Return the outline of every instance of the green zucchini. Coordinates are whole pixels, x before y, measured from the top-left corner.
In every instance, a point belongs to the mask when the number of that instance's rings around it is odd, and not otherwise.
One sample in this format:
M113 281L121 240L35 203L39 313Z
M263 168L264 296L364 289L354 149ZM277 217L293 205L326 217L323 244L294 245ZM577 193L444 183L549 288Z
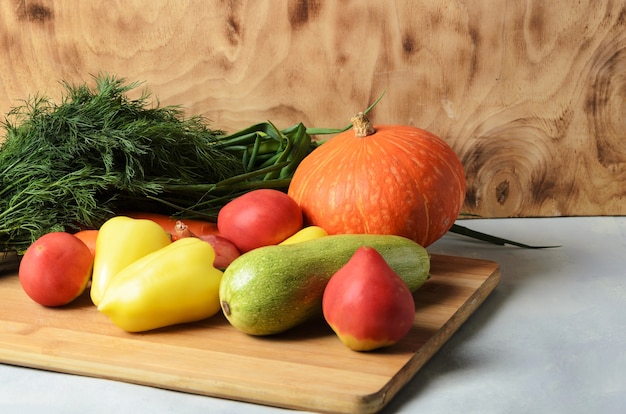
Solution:
M220 286L220 301L224 315L235 328L252 335L269 335L283 332L321 313L321 305L324 288L331 276L347 263L356 250L363 245L373 247L382 255L393 270L405 281L413 293L429 278L430 266L430 257L422 246L407 238L391 235L345 235L327 236L295 244L266 246L252 250L235 259L224 272Z

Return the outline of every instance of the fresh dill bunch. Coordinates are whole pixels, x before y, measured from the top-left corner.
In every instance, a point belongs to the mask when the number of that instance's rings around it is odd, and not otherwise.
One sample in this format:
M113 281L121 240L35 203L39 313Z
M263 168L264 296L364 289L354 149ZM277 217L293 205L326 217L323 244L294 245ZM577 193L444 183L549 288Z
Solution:
M137 83L125 84L123 79L101 75L95 78L95 88L63 82L66 94L58 105L44 97L36 96L10 111L2 124L5 131L4 141L0 147L0 250L15 250L22 253L36 238L50 231L74 231L84 227L96 228L121 209L139 208L154 211L165 208L167 204L154 201L160 197L196 203L207 191L206 185L219 182L245 172L241 158L215 144L224 132L209 129L204 119L198 116L185 117L182 110L175 106L162 107L150 101L150 94L144 91L138 99L129 99L126 93L137 87ZM181 186L202 184L205 188L191 193L175 189Z

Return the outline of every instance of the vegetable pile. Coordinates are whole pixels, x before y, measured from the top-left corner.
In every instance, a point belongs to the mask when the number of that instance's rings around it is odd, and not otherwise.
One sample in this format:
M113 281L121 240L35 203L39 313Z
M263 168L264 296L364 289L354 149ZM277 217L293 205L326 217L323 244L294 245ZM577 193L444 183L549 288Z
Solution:
M413 294L429 278L430 260L426 247L450 230L501 244L509 241L467 231L455 224L465 197L465 179L462 164L452 149L441 139L422 129L399 125L371 125L365 115L378 101L352 120L357 134L345 129L307 129L301 124L279 131L271 122L257 124L231 135L209 128L202 117L185 117L177 106L162 107L149 101L148 92L133 100L127 93L138 85L104 75L95 79L96 89L64 83L68 95L58 105L38 96L10 112L5 120L6 139L0 147L0 250L23 254L19 269L20 283L30 299L44 306L64 306L87 291L95 307L123 331L138 332L209 318L221 311L234 328L254 336L279 334L316 316L322 316L345 345L356 351L367 351L396 344L411 330L416 309ZM311 135L339 133L320 145L312 141Z
M150 100L150 94L144 90L136 100L128 97L130 91L138 87L138 83L126 84L123 79L102 75L95 78L95 88L63 82L66 93L59 104L41 96L36 96L10 111L2 124L5 131L4 141L0 147L0 251L16 251L22 254L28 246L42 235L54 231L74 231L84 228L97 228L121 209L130 209L214 220L220 208L230 200L254 188L273 188L286 190L291 176L302 158L317 146L302 123L281 131L268 121L230 135L209 128L205 119L199 116L185 117L181 108L174 106L163 107Z
M250 221L254 217L290 210L292 201L286 193L271 189L258 189L245 194L228 203L219 213L218 225L225 233L217 233L221 237L238 227L244 238L232 241L243 252L247 238L256 237L260 242L256 248L240 253L224 266L218 266L217 258L231 249L213 239L207 241L187 231L176 233L168 222L155 215L150 219L115 216L106 221L97 232L93 254L82 233L52 232L44 235L28 247L20 265L18 275L24 291L35 302L46 307L63 307L86 293L97 310L104 315L118 328L128 332L142 332L207 319L221 311L233 327L249 335L262 336L278 334L316 317L325 317L347 347L357 351L365 351L393 345L402 339L411 327L415 311L412 294L429 278L430 259L426 250L415 241L395 235L357 234L328 235L321 227L302 225L302 211L296 206L298 218L281 221ZM329 291L326 287L335 279L342 274L339 289ZM367 289L368 295L341 293ZM187 228L185 222L177 221L177 227ZM357 302L350 298L368 298ZM358 252L367 247L368 254Z

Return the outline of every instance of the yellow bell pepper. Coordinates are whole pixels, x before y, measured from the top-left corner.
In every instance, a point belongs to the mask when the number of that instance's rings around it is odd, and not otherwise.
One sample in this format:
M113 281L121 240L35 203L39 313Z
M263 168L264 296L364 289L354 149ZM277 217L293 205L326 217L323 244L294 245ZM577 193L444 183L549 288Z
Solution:
M115 325L126 331L133 332L145 331L162 327L201 320L213 316L221 309L219 297L219 287L223 272L213 266L215 251L209 243L197 238L182 238L132 263L117 274L110 282L97 309L109 317Z
M148 219L135 219L124 216L115 216L104 223L99 230L96 242L94 262L90 294L93 303L98 306L106 288L112 278L121 270L138 259L171 243L171 236L158 224Z
M303 228L279 244L280 245L284 245L297 243L310 240L315 239L329 235L324 229L318 226L308 226Z

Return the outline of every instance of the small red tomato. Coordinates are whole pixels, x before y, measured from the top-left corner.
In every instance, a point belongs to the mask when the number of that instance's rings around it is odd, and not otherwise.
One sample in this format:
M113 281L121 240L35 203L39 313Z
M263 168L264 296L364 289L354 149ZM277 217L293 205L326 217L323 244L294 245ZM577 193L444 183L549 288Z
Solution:
M71 302L83 293L90 279L93 265L93 256L88 246L72 234L64 232L52 232L42 236L29 246L21 261L18 272L21 285L27 295L34 301L45 306L61 306Z
M259 247L278 244L301 229L303 225L303 218L301 210L297 203L285 193L277 190L269 189L260 189L251 191L227 203L219 212L217 222L219 233L235 244L242 253Z

